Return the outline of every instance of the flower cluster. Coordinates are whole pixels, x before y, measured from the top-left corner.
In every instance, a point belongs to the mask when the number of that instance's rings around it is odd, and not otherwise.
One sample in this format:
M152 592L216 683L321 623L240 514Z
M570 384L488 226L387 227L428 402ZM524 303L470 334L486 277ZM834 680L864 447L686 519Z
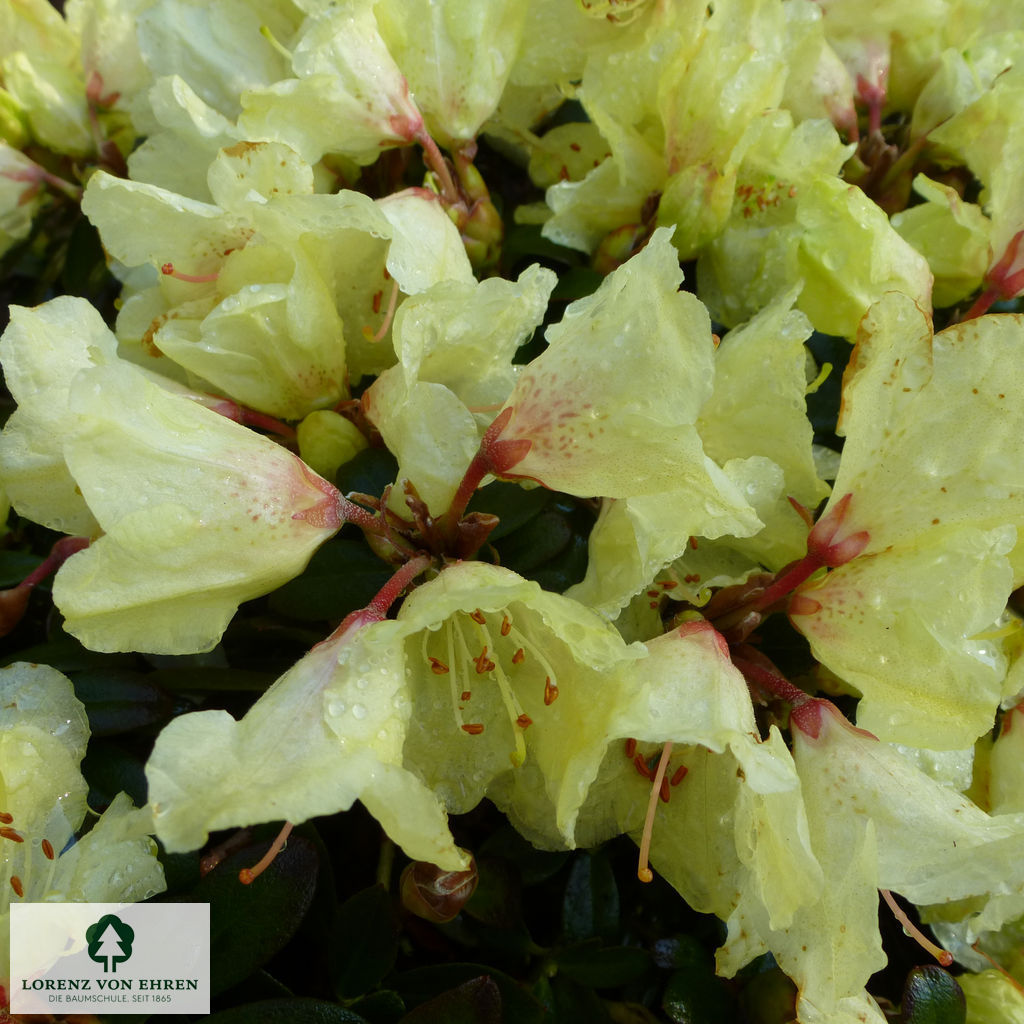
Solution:
M1014 19L982 0L938 0L903 13L837 0L578 0L221 0L68 0L64 17L43 0L25 0L0 11L0 255L18 259L64 217L95 232L119 295L113 317L70 294L11 308L0 357L15 409L0 434L0 484L16 515L68 537L0 605L9 632L48 571L64 630L90 651L219 657L238 607L300 578L319 549L363 539L391 578L364 607L328 620L319 641L238 716L192 692L151 746L145 811L117 800L84 839L84 715L56 670L19 665L0 676L0 911L13 899L113 899L97 875L102 862L120 899L144 898L161 887L147 832L172 853L200 849L219 830L338 814L360 801L408 857L457 873L470 866L448 820L489 798L536 847L567 850L626 834L689 905L726 923L716 967L729 977L766 952L794 982L802 1024L884 1021L867 981L885 963L877 917L879 891L917 903L945 945L939 959L981 972L980 944L1011 972L1024 923L1024 633L1014 594L1024 583L1023 313L987 311L1022 294L1024 45ZM509 490L526 503L542 487L590 514L582 569L557 592L497 558ZM838 415L823 425L807 408L831 372L810 354L827 334L845 362ZM963 986L977 1020L1008 1020L1017 991L980 972ZM340 493L357 453L388 450L394 475L373 493ZM534 253L577 277L501 253L505 229L534 233ZM531 179L516 192L490 172L497 154Z

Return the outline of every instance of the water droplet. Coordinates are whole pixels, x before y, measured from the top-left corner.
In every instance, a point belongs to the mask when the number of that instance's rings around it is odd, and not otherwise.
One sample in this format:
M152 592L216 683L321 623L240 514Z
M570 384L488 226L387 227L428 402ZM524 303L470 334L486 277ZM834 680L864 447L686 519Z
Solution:
M366 677L361 677L356 681L356 685L357 689L361 690L365 690L369 685L369 681Z
M346 710L346 705L344 702L337 700L329 700L327 707L328 714L335 717L342 715Z
M359 720L365 719L367 715L367 710L365 706L357 703L352 706L352 715Z

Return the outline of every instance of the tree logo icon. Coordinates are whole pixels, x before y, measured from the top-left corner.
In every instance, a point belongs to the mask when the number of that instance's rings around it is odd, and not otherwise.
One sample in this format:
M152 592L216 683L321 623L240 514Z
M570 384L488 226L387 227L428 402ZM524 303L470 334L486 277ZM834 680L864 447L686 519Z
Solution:
M119 918L111 913L102 917L85 931L88 945L88 955L93 961L104 964L104 972L116 973L117 964L127 961L132 956L132 945L134 938L134 930Z

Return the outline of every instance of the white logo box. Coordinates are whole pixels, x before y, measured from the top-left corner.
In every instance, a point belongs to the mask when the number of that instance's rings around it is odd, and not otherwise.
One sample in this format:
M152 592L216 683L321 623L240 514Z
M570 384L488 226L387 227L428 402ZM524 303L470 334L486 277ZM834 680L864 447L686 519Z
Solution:
M16 903L11 906L10 929L11 969L10 993L11 1011L20 1014L210 1013L210 932L209 903Z

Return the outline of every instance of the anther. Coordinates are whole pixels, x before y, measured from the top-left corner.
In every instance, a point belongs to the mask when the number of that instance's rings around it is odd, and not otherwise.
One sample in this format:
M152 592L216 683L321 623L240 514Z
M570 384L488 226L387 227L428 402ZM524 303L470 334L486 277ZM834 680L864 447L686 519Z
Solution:
M24 896L24 889L20 878L15 875L11 875L10 882L11 886L15 893L19 898Z
M503 616L503 620L500 629L501 636L506 637L508 636L511 630L512 626L511 620L507 614Z
M12 828L4 826L6 827L0 827L0 838L5 838L17 843L22 843L24 840L20 834Z
M478 608L468 615L473 621L481 625L486 625L486 619L483 612Z
M261 874L267 869L284 847L293 827L292 822L286 822L266 853L252 868L243 868L239 873L239 881L245 885L249 885Z
M0 812L0 824L8 825L12 823L14 819L10 813L6 812Z
M41 848L44 855L48 860L54 860L55 856L54 848L49 840L44 838L41 844Z
M648 780L651 778L651 771L646 761L640 753L634 753L633 762L635 769L639 775Z
M495 662L486 657L488 648L484 645L479 655L474 660L477 674L485 674L495 669Z
M460 699L461 701L465 702L470 700L472 695L470 690L466 690L461 692Z
M513 664L521 664L525 659L525 650L521 647L516 650L511 659Z
M169 276L187 283L207 283L216 281L219 275L217 273L206 275L191 275L176 271L172 262L166 262L161 267L161 273L165 276Z
M670 785L674 787L681 783L688 773L688 768L686 765L682 765L674 773L670 781Z
M516 721L518 726L523 729L527 728L528 726L532 725L532 719L526 714L524 713L519 715Z
M376 343L382 340L390 328L396 308L399 289L397 281L393 281L388 304L383 321L375 333L370 326L364 326L362 330L363 338L372 343ZM375 313L379 311L380 301L375 298L373 304Z
M631 760L633 759L636 753L637 741L635 738L628 738L625 742L625 752L627 757Z
M471 735L481 735L484 731L484 724L480 723L466 723L461 726L461 729L465 732Z
M544 704L549 707L557 698L559 693L557 684L552 682L551 677L547 676L545 680L544 699Z
M450 670L449 666L439 660L436 657L428 656L432 672L437 675L441 675L448 674Z
M662 778L659 789L660 800L665 803L669 802L671 794L669 780L663 776Z

